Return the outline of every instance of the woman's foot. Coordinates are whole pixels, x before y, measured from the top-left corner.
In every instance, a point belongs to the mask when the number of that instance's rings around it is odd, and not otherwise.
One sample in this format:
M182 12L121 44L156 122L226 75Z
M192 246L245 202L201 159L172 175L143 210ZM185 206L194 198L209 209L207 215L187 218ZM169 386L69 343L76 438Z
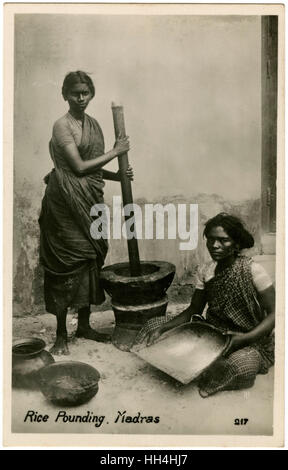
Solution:
M67 339L62 337L57 337L54 346L48 351L54 355L70 355L67 342Z
M78 328L76 332L76 337L80 337L88 339L99 342L110 342L111 340L111 335L107 334L100 333L96 331L89 326L89 327L82 328L82 327Z

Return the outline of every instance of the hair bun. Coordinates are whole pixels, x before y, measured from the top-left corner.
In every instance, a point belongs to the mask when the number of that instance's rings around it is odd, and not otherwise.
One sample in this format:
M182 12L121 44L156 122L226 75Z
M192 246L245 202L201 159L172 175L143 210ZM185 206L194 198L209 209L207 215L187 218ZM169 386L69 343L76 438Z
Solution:
M242 249L247 248L252 248L254 245L254 239L252 235L242 226L242 230L240 238L240 248Z

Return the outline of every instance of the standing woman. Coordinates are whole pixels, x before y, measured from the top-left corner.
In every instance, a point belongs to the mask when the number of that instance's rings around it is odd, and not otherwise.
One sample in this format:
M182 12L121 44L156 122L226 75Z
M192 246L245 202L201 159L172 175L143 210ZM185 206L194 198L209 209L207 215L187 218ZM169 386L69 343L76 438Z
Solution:
M98 341L105 341L109 339L108 335L100 334L91 328L89 322L91 304L101 304L105 299L104 292L100 285L99 274L104 262L108 247L107 239L93 239L89 231L93 220L90 215L91 208L96 204L103 203L104 178L120 182L119 174L102 169L110 161L129 150L129 137L118 137L112 150L105 153L103 133L97 121L84 112L95 93L94 84L89 76L81 71L68 73L63 82L62 95L69 105L69 111L55 122L49 147L50 153L55 167L45 179L47 184L39 220L40 228L40 261L44 268L44 293L46 308L48 312L56 315L57 321L56 341L50 352L56 354L68 354L66 320L68 307L78 310L78 325L76 336ZM126 175L133 180L133 170L129 167Z

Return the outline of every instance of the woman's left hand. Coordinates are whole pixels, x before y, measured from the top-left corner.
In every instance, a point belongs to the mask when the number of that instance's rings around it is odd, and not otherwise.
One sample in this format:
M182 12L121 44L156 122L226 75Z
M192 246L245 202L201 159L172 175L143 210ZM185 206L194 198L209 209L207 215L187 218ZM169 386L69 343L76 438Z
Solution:
M126 171L125 170L125 174L130 181L133 181L134 177L133 169L132 166L128 165L128 167ZM117 174L118 181L121 181L121 173L119 169L116 174Z
M133 181L134 177L134 175L132 167L129 165L126 171L126 176L130 179L128 180Z
M229 331L225 333L225 335L230 336L230 341L227 347L223 352L223 356L226 356L231 354L235 351L244 347L248 344L247 341L246 335L247 334L238 332Z
M134 177L134 175L132 167L129 165L125 173L129 180L132 181L133 181ZM121 176L120 169L117 173L117 175L119 179L120 182L121 178L120 174Z

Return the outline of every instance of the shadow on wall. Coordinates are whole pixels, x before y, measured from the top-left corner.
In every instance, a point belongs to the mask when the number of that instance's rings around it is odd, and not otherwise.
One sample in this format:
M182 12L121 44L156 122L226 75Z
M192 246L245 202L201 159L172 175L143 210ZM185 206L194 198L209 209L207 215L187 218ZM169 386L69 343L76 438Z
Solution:
M178 246L182 240L178 237L174 239L165 239L139 240L140 259L144 261L153 260L165 260L176 264L176 276L168 292L170 302L189 302L193 291L193 280L198 265L210 259L206 249L205 242L202 235L205 222L211 217L222 211L238 216L243 220L255 239L255 247L248 251L250 255L260 254L260 200L253 199L239 202L226 201L216 194L198 194L188 200L180 195L165 197L156 201L150 201L143 199L134 200L142 209L145 203L166 205L170 203L177 204L198 204L198 213L199 221L197 250L181 251ZM41 200L45 189L44 184L36 187L25 181L15 193L14 200L13 255L14 280L13 285L13 312L15 316L40 313L44 313L43 288L43 272L39 262L39 228L38 221L41 205ZM105 265L128 261L127 242L124 238L120 240L110 240L108 253ZM110 307L109 299L99 308L103 310Z

